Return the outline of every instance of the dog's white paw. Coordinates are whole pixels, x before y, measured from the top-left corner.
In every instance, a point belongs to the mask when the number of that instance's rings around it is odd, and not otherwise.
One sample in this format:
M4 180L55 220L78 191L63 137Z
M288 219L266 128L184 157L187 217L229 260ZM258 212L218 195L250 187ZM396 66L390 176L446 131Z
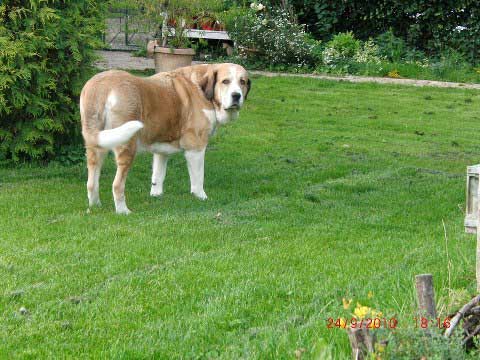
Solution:
M89 207L100 207L102 205L100 199L97 197L91 197L93 198L89 199Z
M163 195L163 190L152 187L150 192L150 196L155 197L159 197Z
M192 191L192 194L196 197L201 200L206 200L208 198L206 193L202 190L200 191Z
M127 215L131 214L131 211L126 207L121 207L123 208L116 209L116 213L120 215Z

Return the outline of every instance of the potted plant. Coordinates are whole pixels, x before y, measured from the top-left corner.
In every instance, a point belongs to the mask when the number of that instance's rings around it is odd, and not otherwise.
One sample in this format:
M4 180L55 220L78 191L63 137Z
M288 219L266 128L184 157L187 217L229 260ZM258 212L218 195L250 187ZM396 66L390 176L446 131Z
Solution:
M189 29L193 29L196 23L200 26L198 14L205 14L208 9L220 7L220 0L136 0L141 2L146 16L154 26L156 40L151 41L147 46L147 51L154 59L156 72L170 71L180 67L191 65L195 52L192 41L188 36Z
M164 1L163 7L160 37L161 41L158 41L154 47L153 54L155 65L155 71L158 72L170 71L180 67L192 65L191 64L196 51L192 48L193 44L188 36L188 31L191 27L193 17L189 5L183 1L177 0L175 1Z
M206 12L199 16L197 20L197 21L199 29L206 30L213 30L213 29L215 22L215 17L210 14Z
M182 22L178 22L173 26L168 26L166 30L163 32L162 43L156 42L153 50L155 66L155 71L158 72L170 71L180 67L192 65L191 64L196 51L192 47L192 43L186 33L187 31Z

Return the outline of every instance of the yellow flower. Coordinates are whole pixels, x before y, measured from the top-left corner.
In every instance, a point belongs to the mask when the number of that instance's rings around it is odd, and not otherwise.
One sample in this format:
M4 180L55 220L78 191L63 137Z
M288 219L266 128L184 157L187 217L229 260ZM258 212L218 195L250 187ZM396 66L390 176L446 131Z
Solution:
M343 307L344 309L348 309L349 308L352 301L352 299L348 300L348 301L344 298L342 299Z
M385 350L385 345L382 345L377 343L376 345L375 343L375 351L379 353L383 353Z
M367 296L370 300L373 296L373 292L371 291L369 291Z
M389 72L388 72L387 76L391 78L399 78L401 77L397 69L395 69L393 70Z
M355 317L359 319L364 319L371 309L369 307L365 306L363 306L359 303L357 303L357 307L355 308L354 313Z

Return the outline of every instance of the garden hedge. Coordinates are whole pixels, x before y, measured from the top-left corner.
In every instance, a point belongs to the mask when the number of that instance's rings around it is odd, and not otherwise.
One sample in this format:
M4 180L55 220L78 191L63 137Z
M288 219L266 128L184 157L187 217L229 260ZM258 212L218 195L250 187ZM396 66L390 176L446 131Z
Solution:
M454 48L462 52L471 63L477 63L480 52L480 7L477 0L373 0L369 1L347 0L340 1L334 0L267 0L263 2L277 5L292 4L301 22L307 24L309 30L317 39L328 40L334 35L340 32L353 31L356 37L366 41L370 37L374 37L391 29L398 36L406 40L409 46L425 51L430 55L437 55L448 47Z
M43 160L51 158L61 147L79 140L80 127L79 123L78 98L84 82L93 74L94 48L101 44L101 36L104 25L104 2L91 0L5 0L0 3L0 163L12 161L16 162L34 159Z

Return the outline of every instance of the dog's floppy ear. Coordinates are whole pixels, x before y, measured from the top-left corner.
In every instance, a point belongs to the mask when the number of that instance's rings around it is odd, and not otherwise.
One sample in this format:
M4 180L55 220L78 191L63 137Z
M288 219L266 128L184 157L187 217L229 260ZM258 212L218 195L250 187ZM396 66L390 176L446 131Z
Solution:
M250 91L251 87L251 81L252 80L248 79L247 84L247 90L244 98L245 98L246 101L247 97L247 96Z
M199 84L205 95L208 100L210 101L213 99L214 95L214 91L217 78L217 71L213 69L208 69L208 71L204 74L199 83Z

